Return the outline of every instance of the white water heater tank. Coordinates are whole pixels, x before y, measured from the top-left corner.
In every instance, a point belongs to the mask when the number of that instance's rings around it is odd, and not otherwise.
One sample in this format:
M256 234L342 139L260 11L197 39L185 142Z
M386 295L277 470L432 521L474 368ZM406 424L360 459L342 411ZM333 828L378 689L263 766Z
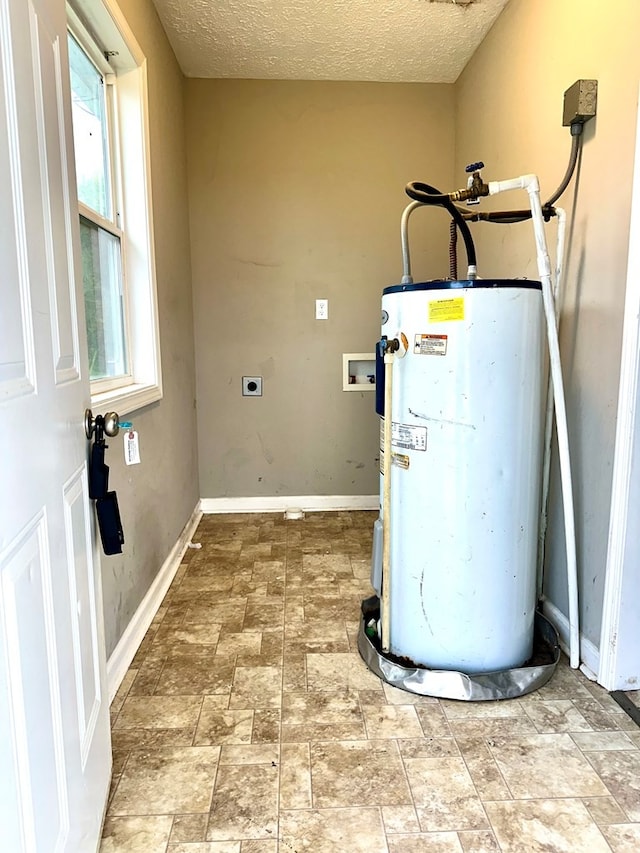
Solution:
M383 336L402 338L407 354L394 360L392 407L392 461L381 458L381 478L391 476L390 555L390 652L426 667L474 673L499 671L520 666L531 656L536 598L536 581L542 445L543 306L540 283L524 280L472 280L393 285L383 292Z

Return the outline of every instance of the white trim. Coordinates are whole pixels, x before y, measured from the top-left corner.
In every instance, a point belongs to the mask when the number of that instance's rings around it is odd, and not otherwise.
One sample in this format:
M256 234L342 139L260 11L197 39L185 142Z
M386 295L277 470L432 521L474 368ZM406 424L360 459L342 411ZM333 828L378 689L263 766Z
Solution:
M638 389L638 366L640 347L639 317L640 313L640 244L636 238L640 233L640 109L638 109L628 256L617 416L613 466L611 503L600 643L601 655L600 659L599 682L609 690L619 689L620 668L618 638L620 627L628 523L634 437L636 429L636 409ZM633 675L640 676L638 669Z
M158 385L131 384L91 396L92 409L111 408L117 410L119 415L124 415L138 410L152 403L162 399L162 390Z
M224 513L240 513L283 512L291 508L300 509L308 512L321 511L336 511L377 510L379 506L379 494L374 495L342 496L279 496L257 497L209 498L202 498L200 502L200 509L203 514Z
M543 603L543 614L554 626L558 632L560 639L560 646L564 653L569 657L569 648L570 626L568 617L563 613L552 603L545 599ZM580 660L592 674L599 672L599 662L600 654L598 649L593 642L580 633Z
M140 604L107 662L107 674L108 702L111 703L149 627L171 584L190 541L203 515L197 505L190 518L152 583L144 598Z

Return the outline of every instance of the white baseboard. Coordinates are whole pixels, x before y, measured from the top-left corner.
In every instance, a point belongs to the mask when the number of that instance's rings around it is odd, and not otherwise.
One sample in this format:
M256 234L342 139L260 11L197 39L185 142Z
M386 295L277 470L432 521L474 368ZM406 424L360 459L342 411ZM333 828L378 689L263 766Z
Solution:
M201 512L205 514L228 513L283 512L288 509L297 508L308 512L321 511L378 510L379 506L379 494L351 496L347 495L327 496L276 496L256 497L202 498L200 502Z
M107 662L107 684L110 704L114 697L175 575L185 552L202 516L199 506L196 506L190 518L163 564L112 653Z
M543 603L543 613L555 627L560 636L560 645L565 654L569 655L569 646L570 628L568 618L552 603L545 599ZM586 675L592 680L596 680L590 676L598 675L599 670L599 661L600 655L599 650L592 641L580 634L580 661L589 671L591 675Z

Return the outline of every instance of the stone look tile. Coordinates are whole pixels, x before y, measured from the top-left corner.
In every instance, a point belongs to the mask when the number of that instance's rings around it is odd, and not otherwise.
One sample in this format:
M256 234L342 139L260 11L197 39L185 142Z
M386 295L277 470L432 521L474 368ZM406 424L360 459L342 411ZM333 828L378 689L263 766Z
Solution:
M315 654L311 653L306 655L308 688L311 691L335 691L377 689L380 681L366 666L360 657L350 653Z
M194 745L210 745L234 743L238 744L251 742L254 712L250 710L232 710L220 709L215 701L218 697L205 696L203 702L194 740Z
M613 731L599 731L601 732L581 733L573 733L572 738L576 744L583 752L590 751L629 750L634 749L634 744L629 735L623 732Z
M149 696L154 693L164 665L164 661L147 661L145 660L137 671L137 674L129 691L129 696L140 695Z
M617 801L631 822L640 822L640 751L635 750L626 752L621 751L599 752L592 752L587 754L591 764L609 789L606 793L611 793Z
M281 812L280 823L280 850L286 853L293 851L313 851L313 853L342 853L388 853L379 808L342 808L325 810L285 810Z
M192 843L204 841L208 817L208 811L207 813L178 815L174 816L171 834L169 839L170 843Z
M209 842L168 844L167 853L241 853L241 842Z
M501 772L515 799L552 797L578 797L607 796L609 792L568 734L542 734L538 735L497 739L489 747ZM608 752L607 757L620 754Z
M387 835L394 834L419 833L420 829L416 812L413 805L403 805L399 806L383 806L381 810L385 829Z
M218 663L212 656L201 658L187 658L180 660L168 661L164 666L155 690L156 695L184 695L230 693L234 672L233 663L226 661Z
M587 808L594 821L600 826L604 825L624 823L627 821L627 817L613 797L584 798L582 801Z
M311 513L301 522L285 522L279 514L204 516L195 537L204 547L188 552L112 703L114 769L101 853L303 853L422 853L428 851L467 853L555 853L608 850L625 853L640 849L640 731L604 690L570 669L564 657L546 686L522 699L484 703L442 701L393 688L371 675L356 651L360 601L368 592L373 512L348 513Z
M279 746L272 744L246 744L238 745L232 744L222 745L220 756L220 766L227 765L258 764L270 764L275 765L279 760Z
M330 808L379 805L411 805L411 798L398 748L395 743L384 741L347 741L335 743L311 743L311 769L313 804L315 808Z
M285 626L285 653L316 653L320 654L333 653L349 653L349 644L346 629L343 622L302 622Z
M293 655L285 656L283 666L283 692L299 692L306 691L307 687L306 664L306 657L303 653L298 655Z
M206 838L211 841L276 838L277 821L278 769L266 764L259 765L229 765L220 767L217 775Z
M460 753L459 747L455 739L448 737L438 738L400 739L398 743L402 759L448 757L459 757Z
M457 833L462 849L466 853L499 853L499 847L495 836L492 831L465 831Z
M315 740L319 741L328 740L338 741L347 739L362 740L366 738L364 725L357 694L340 695L326 692L319 694L284 694L282 714L282 743Z
M126 673L117 691L111 704L110 709L112 712L119 713L132 685L138 673L138 669L131 668Z
M279 797L280 809L307 809L311 807L312 801L310 766L310 749L308 743L293 743L289 744L282 744L280 762L280 793Z
M420 738L423 734L414 706L387 705L372 708L366 706L362 708L368 737L372 739L407 738Z
M398 835L392 836L388 839L389 853L426 853L463 853L458 836L455 832L435 832L433 833Z
M170 814L206 811L210 803L220 750L218 747L174 747L149 750L132 750L112 801L110 810L112 815L155 814Z
M456 737L469 737L495 739L518 735L538 734L534 724L527 715L510 717L480 719L482 718L456 719L449 722L450 732Z
M271 666L263 667L236 667L232 687L229 707L238 709L243 708L249 708L254 709L279 707L281 703L282 692L281 688L282 680L282 668Z
M154 696L142 697L135 696L126 698L113 730L133 728L148 728L157 729L194 727L197 722L202 704L202 697L181 696L163 697Z
M637 748L640 748L640 730L636 730L635 732L631 731L626 732L627 737L632 741Z
M255 655L260 654L262 634L259 632L233 633L223 634L218 642L216 650L216 655L230 657L234 655L248 654Z
M167 843L171 830L172 818L166 815L152 816L121 817L107 817L104 825L100 853L165 853Z
M280 709L258 709L254 711L254 718L251 739L251 743L277 743L280 741L281 723L281 714Z
M212 646L215 648L218 642L221 626L217 623L197 623L193 622L178 628L168 628L168 637L155 637L154 646L162 646L177 643ZM213 649L208 652L212 653Z
M486 743L473 738L458 738L457 743L479 796L483 800L505 800L513 797Z
M112 749L119 751L126 751L128 755L133 749L154 749L162 747L185 746L193 745L194 727L188 728L152 729L114 729L112 733Z
M438 832L471 829L486 829L487 819L463 759L447 757L448 758L403 759L421 828L425 832Z
M242 841L240 849L241 853L277 853L278 843L276 840L247 840Z
M534 700L524 704L526 713L533 722L537 730L541 733L584 732L589 732L593 729L588 722L570 700Z
M634 824L625 824L603 827L602 832L609 843L613 853L636 853L640 848L640 824L636 823Z
M491 719L497 719L524 716L524 708L518 699L509 700L476 702L471 702L448 700L441 700L441 706L448 720Z
M452 732L449 724L445 717L442 709L439 704L432 705L420 706L416 709L418 718L425 737L432 738L438 738L450 736Z
M577 799L539 799L515 802L485 803L486 810L503 853L546 853L550 851L557 853L575 853L582 850L591 853L610 853L609 846L583 804Z

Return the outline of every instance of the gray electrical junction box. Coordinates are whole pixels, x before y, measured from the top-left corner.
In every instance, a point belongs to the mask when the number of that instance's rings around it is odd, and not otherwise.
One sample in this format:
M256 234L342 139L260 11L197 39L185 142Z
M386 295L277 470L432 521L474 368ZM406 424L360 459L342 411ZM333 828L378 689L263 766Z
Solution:
M576 81L564 94L563 117L563 126L569 126L576 123L583 124L596 115L597 101L597 91L598 85L597 80L588 80L582 79Z

